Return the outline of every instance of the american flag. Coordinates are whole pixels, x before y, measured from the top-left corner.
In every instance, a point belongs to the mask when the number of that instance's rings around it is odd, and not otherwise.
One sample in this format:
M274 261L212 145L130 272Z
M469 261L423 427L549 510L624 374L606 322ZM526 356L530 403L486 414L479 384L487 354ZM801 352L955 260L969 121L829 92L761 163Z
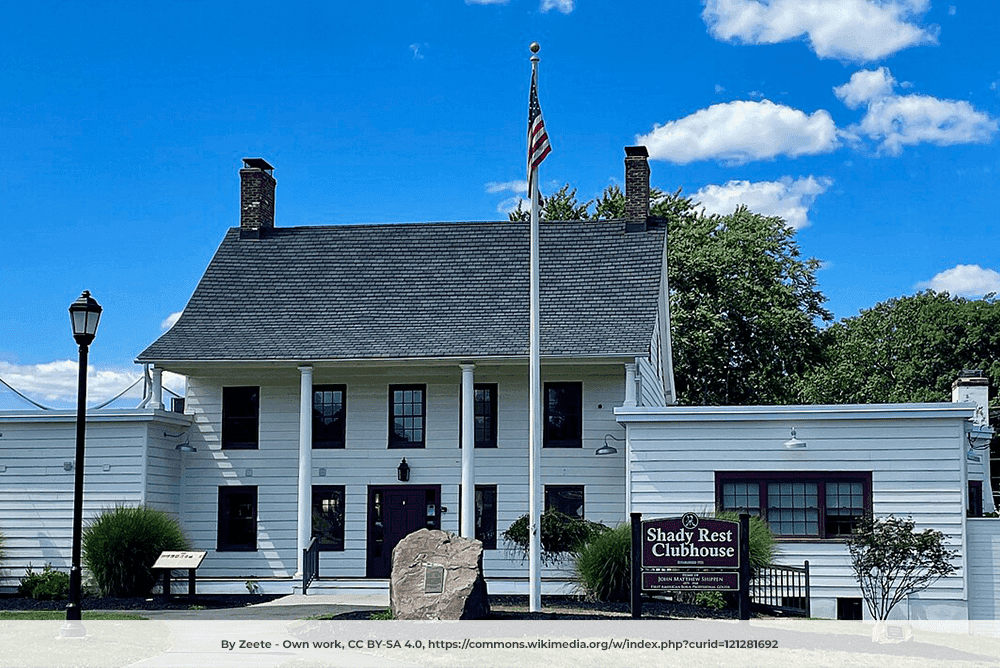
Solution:
M537 93L537 71L533 69L531 81L528 121L528 181L530 198L531 185L536 171L538 167L551 151L549 140L545 129Z

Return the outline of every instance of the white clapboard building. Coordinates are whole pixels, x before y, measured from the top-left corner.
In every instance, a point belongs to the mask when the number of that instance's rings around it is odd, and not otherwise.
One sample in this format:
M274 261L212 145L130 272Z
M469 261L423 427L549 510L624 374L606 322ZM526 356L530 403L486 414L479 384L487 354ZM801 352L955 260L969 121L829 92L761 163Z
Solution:
M209 552L198 572L204 587L241 589L252 579L268 592L300 588L304 549L317 539L321 578L313 588L385 586L392 545L412 530L428 526L459 533L462 485L474 486L475 535L487 546L484 567L491 592L527 592L527 563L506 550L500 534L528 509L528 225L517 221L285 227L275 225L275 180L268 162L249 158L241 172L241 224L229 230L177 323L137 357L153 369L153 400L144 409L94 412L88 419L85 514L118 503L146 503L176 514L195 549ZM968 447L977 407L986 403L982 379L961 379L954 403L874 406L677 407L673 391L666 272L667 225L648 215L649 171L644 147L628 147L625 158L627 219L541 223L540 327L544 435L540 467L545 506L614 526L636 511L649 518L745 507L766 516L779 535L779 563L811 562L814 616L841 617L859 599L842 536L859 513L912 515L920 527L942 529L960 555L957 574L911 600L905 614L947 619L993 618L999 589L995 520L971 518L991 508L986 455ZM68 568L72 495L72 414L24 411L0 413L0 530L8 539L0 586L14 587L27 564ZM188 377L183 414L163 410L159 378L164 370ZM566 569L555 565L543 571L543 591L571 591ZM463 467L461 415L473 413L472 463Z

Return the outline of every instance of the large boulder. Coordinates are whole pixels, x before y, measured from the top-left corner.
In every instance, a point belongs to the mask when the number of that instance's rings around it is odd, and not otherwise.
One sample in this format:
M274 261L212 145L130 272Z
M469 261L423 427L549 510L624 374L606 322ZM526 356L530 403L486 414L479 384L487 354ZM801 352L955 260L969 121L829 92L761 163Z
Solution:
M462 537L440 530L421 529L408 535L397 544L392 553L392 566L390 584L390 604L394 619L413 620L433 620L484 619L489 612L488 594L482 566L483 550L481 541Z

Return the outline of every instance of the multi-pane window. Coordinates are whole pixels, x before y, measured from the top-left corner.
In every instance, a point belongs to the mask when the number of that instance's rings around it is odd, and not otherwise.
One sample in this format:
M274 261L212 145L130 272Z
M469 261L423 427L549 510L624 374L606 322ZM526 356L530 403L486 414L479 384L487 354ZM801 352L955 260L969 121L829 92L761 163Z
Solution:
M720 509L755 514L766 520L775 536L784 537L842 538L850 534L858 519L871 511L871 472L803 473L773 472L718 472L716 476L717 492L717 504Z
M222 449L257 449L259 437L259 387L224 387L222 393L222 424L221 445Z
M497 541L497 485L476 485L474 498L475 512L475 538L482 542L484 549L496 549ZM462 518L462 510L460 502L459 507L459 526L461 526ZM459 490L459 497L461 500L461 484Z
M315 385L313 389L312 416L312 448L321 449L345 448L346 385Z
M218 504L217 551L257 551L257 486L223 486L219 487Z
M474 384L474 436L475 448L497 448L497 384ZM460 409L460 430L459 447L461 447L462 414Z
M318 546L320 551L344 551L345 498L345 486L312 486L312 536L318 539Z
M388 448L425 448L425 426L426 408L425 395L426 391L424 385L389 385L389 439Z
M544 414L543 447L561 447L582 448L582 384L578 382L555 382L544 384Z
M544 490L544 511L555 510L572 518L582 519L584 515L584 485L545 485Z

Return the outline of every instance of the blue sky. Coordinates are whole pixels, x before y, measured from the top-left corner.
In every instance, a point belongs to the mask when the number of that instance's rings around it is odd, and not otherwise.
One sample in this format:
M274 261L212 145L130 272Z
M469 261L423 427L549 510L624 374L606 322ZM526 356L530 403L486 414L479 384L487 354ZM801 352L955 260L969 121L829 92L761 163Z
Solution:
M928 287L972 297L1000 289L997 132L1000 115L1000 67L995 48L1000 2L957 0L695 0L674 2L571 0L447 0L369 3L198 2L132 3L93 1L86 3L19 3L7 7L0 33L0 142L1 276L0 377L49 407L73 406L76 352L66 308L86 288L106 309L91 355L91 400L111 398L141 373L131 360L180 313L227 228L238 224L238 172L243 156L263 157L276 167L278 226L356 223L503 219L523 190L530 41L541 42L539 96L554 151L540 168L543 192L570 182L586 200L623 178L623 146L644 142L650 149L653 186L693 195L708 211L731 212L739 202L790 221L804 254L824 261L818 282L838 320L887 299ZM0 409L25 407L25 403L0 386Z

